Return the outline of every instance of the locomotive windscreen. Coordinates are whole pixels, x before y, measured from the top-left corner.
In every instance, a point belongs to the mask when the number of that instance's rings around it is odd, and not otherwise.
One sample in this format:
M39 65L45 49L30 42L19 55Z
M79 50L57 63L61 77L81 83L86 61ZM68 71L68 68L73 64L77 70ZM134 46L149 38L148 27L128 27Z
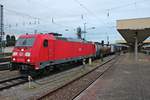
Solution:
M33 46L33 45L35 38L19 38L17 41L16 46Z

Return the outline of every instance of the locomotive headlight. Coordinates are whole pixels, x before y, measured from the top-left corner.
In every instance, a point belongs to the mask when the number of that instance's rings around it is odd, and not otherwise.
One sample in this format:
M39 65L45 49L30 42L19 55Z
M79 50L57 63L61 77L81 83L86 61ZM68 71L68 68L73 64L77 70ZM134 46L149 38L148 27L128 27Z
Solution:
M30 62L30 59L27 59L27 62Z
M21 51L24 51L24 49L21 49Z
M17 59L14 58L11 60L15 61Z
M13 52L13 54L11 55L15 56L19 53L17 52Z
M26 52L25 55L26 57L30 57L31 53L30 52Z

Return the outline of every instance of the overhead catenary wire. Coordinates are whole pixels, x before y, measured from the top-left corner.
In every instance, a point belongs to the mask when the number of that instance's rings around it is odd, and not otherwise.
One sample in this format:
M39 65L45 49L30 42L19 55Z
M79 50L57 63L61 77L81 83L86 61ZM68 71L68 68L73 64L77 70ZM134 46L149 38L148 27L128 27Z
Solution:
M96 16L94 12L89 9L82 3L78 0L74 0L76 3L84 9L90 14L94 17L99 20L104 24L107 24L97 16Z
M134 1L130 3L124 4L123 5L120 5L115 7L108 8L103 11L106 11L107 12L107 17L110 17L110 13L111 13L111 11L119 10L119 9L126 8L130 6L136 6L137 4L142 3L144 2L145 3L145 2L148 2L149 0L139 0L139 1ZM144 1L146 1L144 2Z
M137 1L129 3L114 7L106 9L105 11L106 11L108 16L110 17L110 15L111 11L118 10L119 9L133 5L135 5L139 3L139 1ZM100 17L95 14L96 13L92 11L90 7L90 9L87 7L82 3L78 0L73 0L77 2L78 2L79 5L83 8L89 13L93 16L98 20L100 20L100 22L106 24ZM38 17L30 15L31 14L21 13L20 12L10 9L12 10L8 9L7 10L7 11L12 13L18 16L20 16L34 20L38 18ZM52 19L39 18L39 21L40 23L44 21L46 23L50 23L51 21L50 20ZM58 23L56 21L52 24L54 24L61 27L69 28L70 26L69 27L65 25ZM13 25L10 26L14 26L17 27L15 26L19 27L20 23L17 23L15 24ZM147 0L140 0L140 2L145 1L149 1ZM27 22L23 23L22 24L22 25L25 25ZM112 27L110 25L107 27ZM31 26L33 25L35 24L31 24ZM32 23L34 23L33 20ZM19 25L17 25L15 25L17 24Z
M47 18L48 19L44 18L41 18L37 17L24 13L16 11L11 9L12 10L8 9L5 9L6 11L14 14L18 16L20 16L31 19L35 20L37 21L32 22L35 24L40 24L40 21L44 21L49 24L51 22L47 22L51 20ZM52 23L55 25L62 27L69 28L75 28L70 26L69 26L57 23L53 21ZM30 20L28 23L28 25L32 25L32 23ZM23 22L23 25L25 25L25 22ZM18 24L17 22L16 24Z
M113 9L113 11L116 10L126 7L135 5L135 6L139 3L146 1L150 1L148 0L140 0L138 1L137 1L129 3L119 6L113 7L111 9L111 7L104 10L105 11L106 11L107 18L108 17L110 17L110 14ZM87 7L82 3L78 0L73 0L78 4L85 10L90 14L91 14L97 19L102 21L100 22L104 22L102 23L106 24L103 20L99 19L99 16L96 16L94 12L90 9ZM108 25L110 26L106 25L106 27L110 28L112 26Z
M33 19L40 19L40 18L33 16L30 15L25 13L20 12L10 9L5 8L4 10L8 12L12 13L18 16L27 17Z
M109 17L112 10L116 10L130 6L137 5L137 4L145 1L150 1L148 0L138 0L140 1L136 1L129 3L125 4L114 7L111 7L103 10L106 12L107 16L108 17ZM90 14L91 14L96 18L99 20L100 20L104 23L105 23L105 22L98 18L100 17L98 16L96 16L94 12L90 9L87 7L82 3L78 0L73 0L78 4Z
M42 19L34 16L32 16L28 14L22 13L21 12L17 12L18 11L12 10L12 9L5 9L5 10L16 14L16 15L23 16L23 17L27 17L32 19ZM138 2L132 2L132 3L124 4L125 5L117 6L117 7L109 8L107 9L108 13L107 14L108 17L110 15L110 12L112 10L118 9L123 7L126 7L134 4L137 4L139 1ZM82 3L79 0L73 0L78 3L83 8L89 13L91 14L94 15L97 19L99 19L98 16L95 16L95 14ZM66 27L65 25L55 24L60 26L63 26ZM143 0L140 0L140 2L143 1ZM147 0L144 0L144 1L147 1ZM43 19L42 20L43 20ZM101 20L102 21L102 20ZM67 27L68 27L68 26Z
M130 7L128 6L138 5L136 4L146 1L150 1L148 0L138 0L140 1L136 1L129 3L125 4L114 7L112 7L105 10L117 10L123 8Z

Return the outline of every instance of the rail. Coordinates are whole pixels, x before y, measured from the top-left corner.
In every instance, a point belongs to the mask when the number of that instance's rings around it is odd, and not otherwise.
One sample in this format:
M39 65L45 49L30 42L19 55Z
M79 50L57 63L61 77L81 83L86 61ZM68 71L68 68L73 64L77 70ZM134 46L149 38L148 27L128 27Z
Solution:
M48 97L54 94L63 89L64 89L72 84L77 81L92 73L96 73L96 70L102 66L110 62L116 58L117 57L113 57L113 58L100 65L97 66L97 67L85 74L84 74L81 76L71 81L60 87L59 87L52 91L39 97L38 100L41 100L47 98L45 99L50 99L46 97ZM96 79L103 75L111 66L109 66L109 67L99 74L97 77L95 75ZM87 88L83 89L74 96L73 99L75 97L80 93L86 89ZM91 84L96 80L94 80L89 84Z
M1 80L0 83L0 91L4 90L5 89L12 88L10 87L16 86L20 84L22 84L28 81L27 78L27 77L22 76L18 76L16 77L4 80Z

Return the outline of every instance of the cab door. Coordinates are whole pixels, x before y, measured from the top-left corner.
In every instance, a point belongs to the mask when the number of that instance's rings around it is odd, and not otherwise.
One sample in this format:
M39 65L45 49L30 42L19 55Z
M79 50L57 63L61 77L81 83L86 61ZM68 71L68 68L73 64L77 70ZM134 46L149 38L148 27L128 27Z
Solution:
M52 61L55 59L54 52L55 48L54 43L55 43L53 39L52 41L51 38L48 42L50 43L48 43L49 53L48 51L49 55L49 60Z

